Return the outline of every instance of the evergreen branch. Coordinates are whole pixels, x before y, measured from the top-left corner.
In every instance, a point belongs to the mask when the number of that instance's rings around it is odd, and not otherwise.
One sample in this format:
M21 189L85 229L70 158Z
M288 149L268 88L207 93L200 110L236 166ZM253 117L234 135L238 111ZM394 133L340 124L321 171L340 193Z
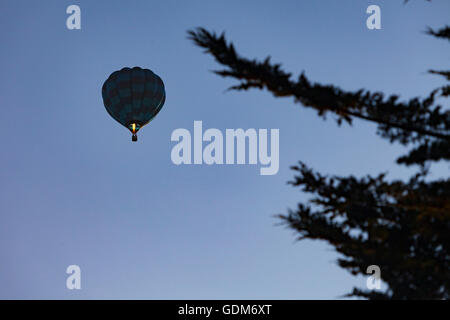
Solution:
M432 28L428 28L426 32L428 34L436 37L439 38L450 40L450 26L446 26L442 28L437 30L433 30Z
M199 28L194 31L188 31L189 37L195 44L206 49L205 52L212 54L219 63L229 68L214 72L220 76L238 79L241 83L230 88L234 90L247 90L251 88L261 89L265 88L277 97L284 97L291 96L306 107L314 108L322 116L327 112L332 112L338 116L337 120L339 124L343 121L351 123L352 117L366 120L377 123L381 132L392 140L397 140L405 144L413 141L424 140L427 136L450 141L450 117L438 107L432 108L437 90L433 91L427 99L414 98L406 102L397 102L398 96L392 95L385 99L383 93L360 90L353 92L348 92L331 85L312 84L302 73L297 81L291 81L291 74L282 70L280 64L270 64L270 56L261 62L240 57L236 52L232 43L228 44L223 33L219 36L203 28Z

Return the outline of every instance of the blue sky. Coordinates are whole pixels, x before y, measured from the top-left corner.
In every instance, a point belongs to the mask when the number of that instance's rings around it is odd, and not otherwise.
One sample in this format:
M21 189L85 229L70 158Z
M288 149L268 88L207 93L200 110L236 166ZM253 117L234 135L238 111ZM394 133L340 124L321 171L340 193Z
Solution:
M426 26L440 27L448 23L449 2L444 0L429 2L416 0L404 5L402 0L288 1L171 1L5 1L0 2L0 105L2 114L0 168L0 298L7 299L107 299L333 299L350 291L353 286L365 286L365 278L352 276L336 266L333 248L321 242L296 242L294 232L277 225L275 214L284 213L309 197L286 184L293 176L290 166L301 160L323 173L365 175L388 171L391 178L406 178L415 170L396 166L395 158L406 150L379 138L372 124L356 121L353 127L339 127L331 120L323 121L312 111L303 109L290 99L275 99L265 91L224 92L234 81L217 77L209 71L220 67L186 38L186 30L199 26L219 32L225 31L242 55L263 59L268 55L296 76L303 71L311 80L335 84L350 90L362 88L400 94L403 99L426 94L442 83L442 78L426 74L427 69L441 69L449 65L448 44L423 34ZM203 128L280 128L280 170L276 176L260 176L258 166L175 166L170 159L172 130L179 128L193 129L193 120L203 120ZM126 67L140 66L151 69L165 81L167 97L165 106L152 123L141 130L138 143L131 143L129 132L107 115L102 102L101 86L111 72ZM78 264L82 271L82 290L68 290L65 285L67 265ZM380 5L382 15L382 30L367 30L365 9L371 4ZM81 6L81 30L66 29L66 9L71 3ZM435 166L432 177L448 175L448 167Z

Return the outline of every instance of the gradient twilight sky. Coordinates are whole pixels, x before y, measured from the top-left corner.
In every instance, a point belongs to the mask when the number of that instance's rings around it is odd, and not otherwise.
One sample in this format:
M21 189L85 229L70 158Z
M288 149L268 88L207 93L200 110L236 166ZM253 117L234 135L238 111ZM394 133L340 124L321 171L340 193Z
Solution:
M313 112L293 103L292 99L275 99L265 91L224 92L234 81L213 75L210 71L219 68L212 58L186 38L186 30L199 26L225 33L242 55L261 59L269 55L296 76L303 70L312 81L332 83L351 90L362 88L400 94L402 99L425 94L444 82L441 78L426 74L427 69L442 69L449 64L448 43L423 34L426 26L441 27L448 23L450 0L414 0L403 6L403 0L237 1L34 1L0 0L0 105L1 109L0 198L0 298L49 299L109 298L164 299L334 299L365 283L365 277L353 277L335 264L336 254L325 242L295 241L295 233L277 224L274 214L283 213L309 197L286 184L293 176L290 166L301 160L324 173L362 176L388 170L391 178L405 178L415 170L395 165L395 158L406 150L376 136L374 125L358 121L351 127L339 127L331 120L323 121ZM274 176L259 176L259 166L175 165L170 160L172 130L179 128L193 130L193 120L203 120L203 128L280 128L280 171ZM131 143L129 132L106 114L101 97L101 86L110 73L126 66L139 66L151 69L165 80L167 103L152 123L139 132L139 143ZM66 9L71 3L81 6L82 30L72 32L66 28ZM66 290L66 267L72 264L80 265L82 272L82 290ZM381 5L382 30L368 30L366 8L371 4ZM434 177L448 173L448 168L436 166L433 171Z

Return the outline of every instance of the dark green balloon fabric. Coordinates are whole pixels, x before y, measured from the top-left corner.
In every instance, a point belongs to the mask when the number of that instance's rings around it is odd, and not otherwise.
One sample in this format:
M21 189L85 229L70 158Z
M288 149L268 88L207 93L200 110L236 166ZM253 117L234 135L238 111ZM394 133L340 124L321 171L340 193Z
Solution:
M132 68L124 68L119 71L113 72L105 82L102 88L102 95L105 108L110 115L121 124L131 130L131 124L136 123L138 129L148 123L155 117L162 107L165 101L165 91L164 84L160 77L150 70L136 67Z

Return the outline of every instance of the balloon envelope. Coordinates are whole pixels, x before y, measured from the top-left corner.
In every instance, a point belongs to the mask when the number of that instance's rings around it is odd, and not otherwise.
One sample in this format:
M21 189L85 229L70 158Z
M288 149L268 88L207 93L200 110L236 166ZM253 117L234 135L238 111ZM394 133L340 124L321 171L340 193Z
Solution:
M165 91L164 84L160 77L148 69L143 69L138 66L133 68L124 68L119 71L113 72L105 82L102 88L102 95L105 108L111 117L130 130L133 134L133 140L137 131L152 120L158 114L165 102Z

